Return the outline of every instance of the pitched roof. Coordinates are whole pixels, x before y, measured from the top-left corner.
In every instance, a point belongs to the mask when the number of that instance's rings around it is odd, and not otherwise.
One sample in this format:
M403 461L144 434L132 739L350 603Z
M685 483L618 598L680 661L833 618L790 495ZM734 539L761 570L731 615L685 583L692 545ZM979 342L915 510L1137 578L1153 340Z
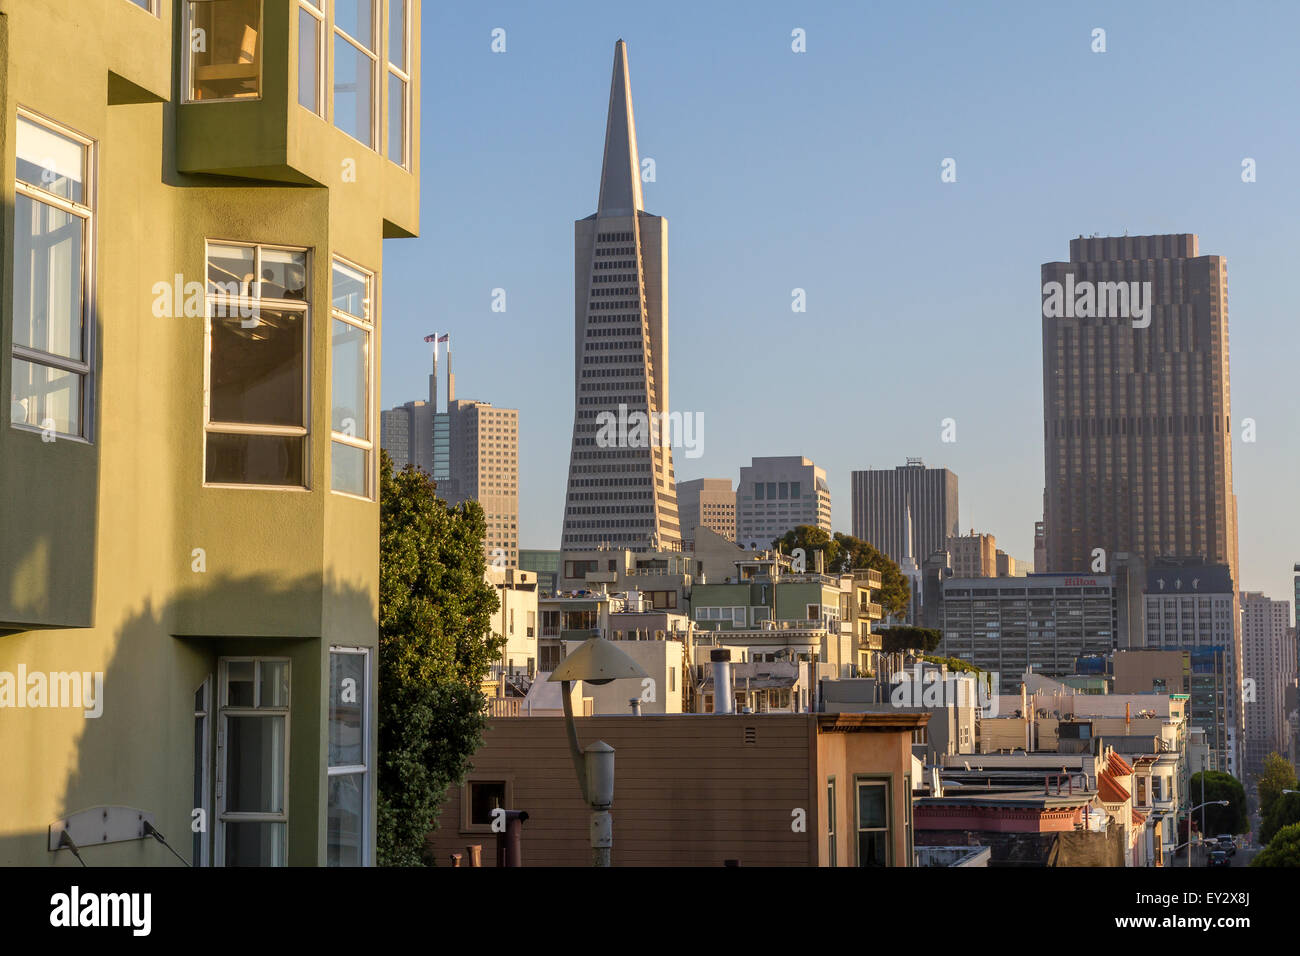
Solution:
M1122 803L1130 800L1130 794L1109 772L1103 772L1098 779L1098 794L1103 803Z
M1119 754L1112 750L1109 754L1108 761L1108 766L1111 772L1118 776L1125 776L1133 774L1133 767Z

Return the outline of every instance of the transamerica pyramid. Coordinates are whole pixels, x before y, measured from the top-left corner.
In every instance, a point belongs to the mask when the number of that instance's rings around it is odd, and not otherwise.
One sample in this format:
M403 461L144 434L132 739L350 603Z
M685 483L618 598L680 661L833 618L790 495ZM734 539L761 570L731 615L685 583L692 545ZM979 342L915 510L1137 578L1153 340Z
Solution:
M658 422L668 407L668 322L667 221L643 210L639 159L628 72L626 44L616 42L597 212L575 223L575 413L562 542L565 552L605 547L641 550L676 547L681 542L671 450L664 434L657 441L643 429L624 429L613 443L599 424L613 416Z

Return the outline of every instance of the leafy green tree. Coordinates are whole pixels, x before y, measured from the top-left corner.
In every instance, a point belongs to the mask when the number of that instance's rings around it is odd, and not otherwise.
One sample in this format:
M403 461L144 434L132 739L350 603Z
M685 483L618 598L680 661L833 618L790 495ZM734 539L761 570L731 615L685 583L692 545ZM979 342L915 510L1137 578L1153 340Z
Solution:
M380 865L421 865L425 837L436 825L438 809L448 786L461 783L487 723L481 683L502 647L503 637L491 634L492 614L500 607L494 590L484 579L485 520L480 504L471 501L449 509L426 474L409 465L395 475L388 455L381 452L381 493L378 674L379 684L377 856Z
M825 569L829 574L846 573L853 570L869 568L878 571L883 579L878 600L886 614L901 615L906 614L911 598L910 586L896 563L869 543L850 535L837 532L833 535L815 526L800 525L773 542L773 546L788 555L795 548L804 548L811 566L813 551L823 551Z
M1199 826L1204 812L1205 828L1203 836L1211 836L1222 833L1233 834L1246 833L1249 829L1244 789L1239 780L1227 773L1218 771L1196 772L1191 778L1188 791L1192 806L1198 806L1203 802L1226 800L1230 803L1226 806L1212 805L1196 811L1193 815L1195 825ZM1204 777L1204 797L1202 797L1202 777Z
M1260 814L1262 819L1268 818L1275 802L1281 797L1284 789L1297 789L1297 778L1293 765L1277 752L1271 752L1264 760L1262 771L1257 778L1257 782L1260 804Z
M875 631L882 637L882 652L889 653L910 650L919 650L926 654L935 649L942 639L942 632L938 630L904 625L885 628Z
M1267 814L1261 814L1260 842L1268 845L1278 832L1285 827L1300 822L1300 793L1289 793L1281 795L1274 800Z
M1300 822L1280 828L1265 848L1253 860L1251 865L1258 867L1300 867Z

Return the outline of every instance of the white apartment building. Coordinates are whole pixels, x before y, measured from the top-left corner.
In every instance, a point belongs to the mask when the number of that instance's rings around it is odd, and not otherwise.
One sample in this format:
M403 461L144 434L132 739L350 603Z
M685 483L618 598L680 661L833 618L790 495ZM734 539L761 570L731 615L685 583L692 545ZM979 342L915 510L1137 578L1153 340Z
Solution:
M798 456L752 458L751 465L740 468L740 482L736 492L736 543L749 548L768 548L773 541L799 525L810 525L831 533L831 498L825 471L806 458Z

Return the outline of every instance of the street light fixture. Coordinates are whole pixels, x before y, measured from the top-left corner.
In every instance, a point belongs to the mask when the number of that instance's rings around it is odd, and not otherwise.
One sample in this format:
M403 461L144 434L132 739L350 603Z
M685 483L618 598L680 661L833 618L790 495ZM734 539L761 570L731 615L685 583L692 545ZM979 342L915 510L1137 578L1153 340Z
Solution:
M575 681L584 681L596 685L605 685L617 679L644 678L649 676L639 664L613 643L602 637L598 633L563 660L549 676L548 682L561 682L562 704L571 754L583 799L591 808L591 842L594 866L607 867L611 866L612 834L612 820L609 809L612 805L614 784L614 748L599 740L584 751L579 746L572 704L572 686Z
M1176 856L1178 848L1184 845L1188 846L1187 868L1191 867L1191 858L1192 854L1191 849L1192 844L1190 828L1193 814L1198 810L1210 805L1216 805L1227 806L1231 802L1227 800L1216 800L1214 801L1208 801L1191 808L1187 812L1189 840L1184 844L1181 843L1176 846L1174 851ZM1201 834L1202 839L1196 842L1204 842L1204 834ZM1202 826L1204 826L1204 813L1202 816Z

